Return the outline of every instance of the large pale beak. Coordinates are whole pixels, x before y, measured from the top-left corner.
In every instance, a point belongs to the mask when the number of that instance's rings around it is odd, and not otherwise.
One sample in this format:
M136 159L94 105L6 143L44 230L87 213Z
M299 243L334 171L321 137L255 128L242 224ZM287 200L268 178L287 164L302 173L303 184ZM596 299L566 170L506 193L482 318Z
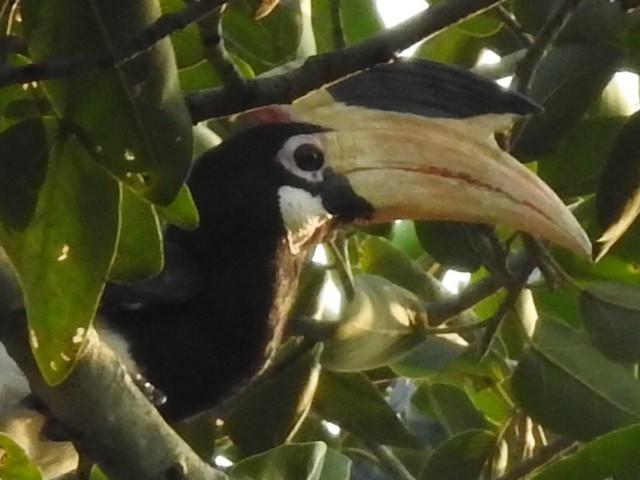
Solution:
M505 225L549 240L580 254L591 255L591 246L587 235L568 209L553 191L531 171L499 147L494 134L508 131L517 116L538 112L539 108L530 100L459 68L427 61L412 61L379 66L309 96L294 104L290 112L294 119L323 126L331 130L320 135L331 166L336 172L347 176L355 192L369 201L376 209L371 221L384 222L399 218L450 220Z
M376 208L372 221L384 222L399 218L451 220L506 225L545 238L578 253L589 255L591 251L589 239L571 213L553 191L532 172L497 146L493 132L502 130L511 123L510 115L488 115L476 118L472 123L461 119L429 119L400 115L396 118L387 112L379 121L380 128L387 121L393 122L396 128L390 130L386 128L329 132L321 135L327 157L336 172L347 176L355 192L369 201Z

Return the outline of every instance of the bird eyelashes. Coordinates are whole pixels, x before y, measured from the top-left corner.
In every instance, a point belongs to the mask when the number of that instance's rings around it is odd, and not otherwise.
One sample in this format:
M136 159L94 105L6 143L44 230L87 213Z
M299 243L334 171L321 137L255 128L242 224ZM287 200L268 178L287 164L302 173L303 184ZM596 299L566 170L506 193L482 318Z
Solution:
M312 135L303 134L292 137L286 141L276 156L276 161L280 163L287 171L297 177L312 183L320 183L323 179L323 173L325 169L325 157L319 140Z

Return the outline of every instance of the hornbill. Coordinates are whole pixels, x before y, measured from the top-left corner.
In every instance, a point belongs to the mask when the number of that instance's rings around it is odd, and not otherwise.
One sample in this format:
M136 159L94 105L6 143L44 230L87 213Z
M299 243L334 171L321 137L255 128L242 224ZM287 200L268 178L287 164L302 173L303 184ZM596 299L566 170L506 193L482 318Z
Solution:
M97 324L106 341L115 347L131 370L140 373L167 398L158 408L169 421L179 420L214 406L239 384L267 364L281 339L300 271L309 251L336 227L351 222L387 222L398 218L443 219L505 225L543 237L574 251L587 254L591 251L587 236L559 198L538 177L497 146L494 134L508 129L516 116L536 113L540 108L527 98L460 68L422 60L411 60L376 66L312 94L289 106L268 107L251 114L261 122L233 136L203 155L197 162L187 181L200 213L200 227L190 232L169 225L165 232L166 265L157 277L134 284L110 284L105 291Z

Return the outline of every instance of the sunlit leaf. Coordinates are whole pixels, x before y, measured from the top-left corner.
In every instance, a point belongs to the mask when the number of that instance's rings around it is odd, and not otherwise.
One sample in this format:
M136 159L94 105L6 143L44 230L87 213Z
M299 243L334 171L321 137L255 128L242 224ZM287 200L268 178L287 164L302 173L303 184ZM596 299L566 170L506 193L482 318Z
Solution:
M358 275L355 279L355 296L345 308L342 319L330 339L325 341L325 349L321 360L324 367L339 371L353 371L377 368L397 360L406 354L423 340L426 315L419 299L410 292L380 277L369 275Z
M635 425L610 432L585 445L576 452L569 455L532 476L530 480L564 480L569 479L592 480L601 480L607 478L615 478L615 480L635 480L640 470L640 458L637 453L637 446L640 439L640 425Z
M602 233L594 247L597 257L601 257L622 236L637 217L640 211L640 111L630 117L621 130L612 147L601 175L596 197L596 213L598 222L602 229Z
M30 462L24 450L9 437L0 432L0 478L10 480L41 480L42 477L37 467Z
M284 445L265 453L248 458L237 464L231 469L230 473L232 480L251 480L255 479L270 480L294 479L299 480L349 480L350 460L342 454L330 449L322 441L313 443Z

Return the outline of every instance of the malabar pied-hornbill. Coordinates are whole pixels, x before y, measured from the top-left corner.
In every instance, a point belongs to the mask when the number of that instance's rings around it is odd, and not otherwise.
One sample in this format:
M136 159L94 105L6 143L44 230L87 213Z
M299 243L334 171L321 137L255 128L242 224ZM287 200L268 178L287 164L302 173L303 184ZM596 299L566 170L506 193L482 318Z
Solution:
M170 420L181 419L213 406L266 363L281 337L302 264L311 248L337 226L350 222L385 222L397 218L444 219L506 225L540 236L580 253L590 253L589 239L559 198L529 170L499 148L493 135L509 128L515 116L533 113L539 109L530 100L459 68L431 62L412 60L380 65L306 97L291 106L270 107L253 113L262 123L241 132L201 156L187 181L200 213L200 227L190 232L170 226L165 231L167 262L160 276L137 284L108 286L98 324L108 341L117 345L127 364L167 396L159 410Z

